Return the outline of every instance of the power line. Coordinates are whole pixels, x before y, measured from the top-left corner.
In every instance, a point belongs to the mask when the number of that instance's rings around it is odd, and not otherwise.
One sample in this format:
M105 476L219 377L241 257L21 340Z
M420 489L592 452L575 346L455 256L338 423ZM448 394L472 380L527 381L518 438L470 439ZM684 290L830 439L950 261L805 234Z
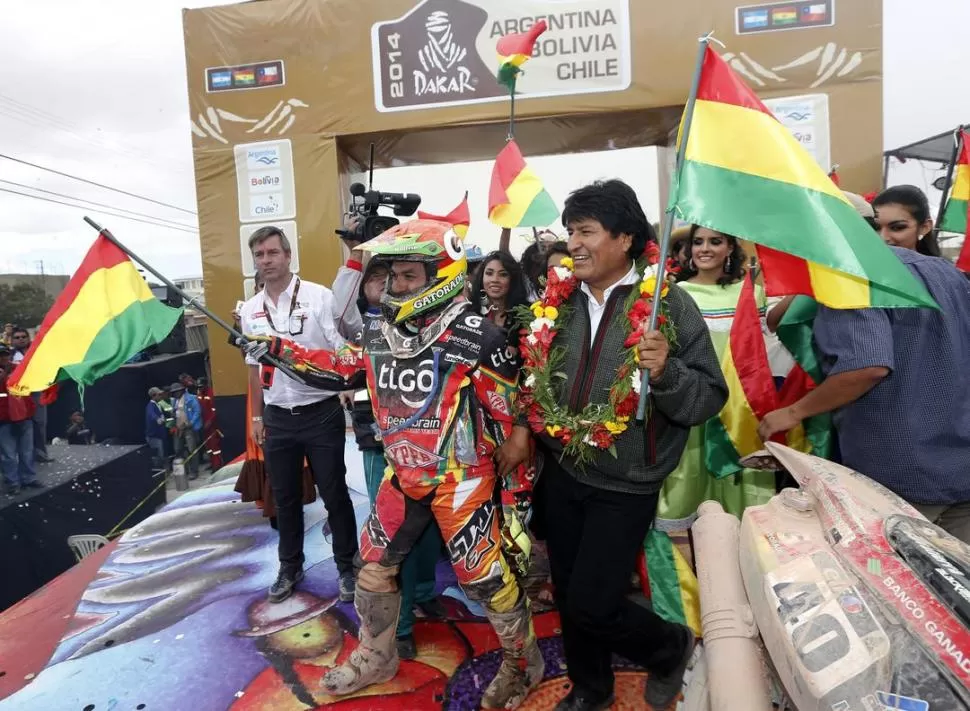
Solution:
M96 207L104 208L131 215L158 221L160 223L167 223L171 225L190 229L194 229L192 225L177 222L152 215L129 210L111 205L97 202L82 198L58 192L48 190L4 179L0 179L0 183L4 183L10 185L38 192L89 204Z
M104 214L128 220L152 225L158 227L175 230L197 235L197 230L159 223L157 222L105 211ZM24 197L31 198L78 209L84 209L83 206L73 204L58 200L37 195L29 194L7 188L0 188L0 192L12 194Z
M67 173L46 167L24 160L0 153L0 158L6 159L11 161L29 166L48 172L75 180L131 197L139 199L186 213L193 215L198 215L195 211L189 210L178 206L163 202L141 195L133 193L96 182Z

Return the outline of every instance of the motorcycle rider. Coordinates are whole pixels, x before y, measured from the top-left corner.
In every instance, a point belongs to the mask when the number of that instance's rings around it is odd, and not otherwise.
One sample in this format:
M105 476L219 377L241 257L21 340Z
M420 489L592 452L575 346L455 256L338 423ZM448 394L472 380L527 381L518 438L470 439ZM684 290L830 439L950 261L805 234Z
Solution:
M518 362L508 351L505 332L471 311L461 298L466 278L466 254L460 239L449 224L431 220L413 220L393 228L359 247L388 265L389 275L382 301L383 321L364 325L362 347L346 346L335 353L305 350L281 339L266 339L271 356L302 359L323 387L334 390L354 389L366 382L389 465L362 533L355 605L360 619L360 645L346 662L326 675L323 682L330 694L345 695L394 677L399 661L394 640L401 598L396 579L401 562L432 519L438 523L458 580L468 598L482 604L502 646L503 658L498 673L484 692L482 708L517 708L543 677L544 663L535 638L527 599L516 578L512 562L503 550L503 542L521 540L522 516L528 505L532 485L523 467L504 477L500 505L494 457L512 427Z

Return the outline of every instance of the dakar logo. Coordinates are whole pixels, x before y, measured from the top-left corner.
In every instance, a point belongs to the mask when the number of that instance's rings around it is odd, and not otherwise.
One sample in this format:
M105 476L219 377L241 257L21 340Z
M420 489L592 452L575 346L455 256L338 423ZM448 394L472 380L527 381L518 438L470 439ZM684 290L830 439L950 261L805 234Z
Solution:
M499 96L504 89L494 79L493 69L486 65L476 47L477 38L488 22L488 13L476 3L459 0L426 0L409 13L397 20L377 24L373 33L374 71L379 76L380 90L378 109L391 110L494 97Z
M429 15L425 24L428 38L426 43L417 54L422 68L412 71L414 96L463 94L476 91L471 82L471 71L460 63L467 56L467 50L455 42L450 20L447 11L436 11Z

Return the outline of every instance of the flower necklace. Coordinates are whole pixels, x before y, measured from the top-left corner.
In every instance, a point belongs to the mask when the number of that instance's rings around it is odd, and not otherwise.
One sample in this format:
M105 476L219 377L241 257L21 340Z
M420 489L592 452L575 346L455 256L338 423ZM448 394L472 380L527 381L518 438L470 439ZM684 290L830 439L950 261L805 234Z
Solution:
M640 277L639 288L632 290L625 304L627 328L624 344L626 355L616 374L616 380L610 389L605 403L589 403L577 414L559 403L558 390L567 378L562 370L567 349L560 347L553 348L553 342L558 332L568 326L572 310L567 301L578 285L571 258L564 258L559 267L549 268L545 291L541 300L516 310L523 337L520 348L525 376L518 402L533 432L548 434L563 443L564 454L574 457L580 465L590 461L601 451L608 451L616 457L615 441L626 430L637 408L641 384L637 346L649 323L659 264L659 248L651 241L643 259L636 264ZM667 315L668 284L663 284L657 325L672 347L676 345L676 330ZM669 266L668 273L671 277L677 270Z

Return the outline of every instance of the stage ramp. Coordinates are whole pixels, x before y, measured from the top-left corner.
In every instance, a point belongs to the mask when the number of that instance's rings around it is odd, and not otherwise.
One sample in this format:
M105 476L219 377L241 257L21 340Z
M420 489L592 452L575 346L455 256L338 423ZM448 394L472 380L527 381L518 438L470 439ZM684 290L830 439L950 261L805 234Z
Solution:
M415 661L403 662L395 680L342 701L323 694L319 683L328 669L353 651L358 621L351 604L336 603L337 579L322 502L306 507L306 579L295 597L277 606L265 602L266 591L277 573L276 533L254 505L240 502L231 478L187 493L129 531L114 545L99 568L79 566L65 575L87 575L89 579L81 597L58 601L56 585L44 589L20 605L30 606L41 616L64 616L59 636L48 641L16 606L0 617L0 672L16 650L38 654L45 643L52 649L46 666L22 680L2 677L0 710L41 709L48 711L217 711L331 709L478 709L481 694L500 662L497 640L478 609L462 595L445 560L439 564L438 585L449 619L419 619L415 631L419 654ZM544 612L536 615L536 629L547 665L546 680L525 703L525 709L551 709L568 691L556 613ZM617 708L641 709L644 673L617 661ZM358 522L362 525L368 512L360 454L348 438L345 460Z

